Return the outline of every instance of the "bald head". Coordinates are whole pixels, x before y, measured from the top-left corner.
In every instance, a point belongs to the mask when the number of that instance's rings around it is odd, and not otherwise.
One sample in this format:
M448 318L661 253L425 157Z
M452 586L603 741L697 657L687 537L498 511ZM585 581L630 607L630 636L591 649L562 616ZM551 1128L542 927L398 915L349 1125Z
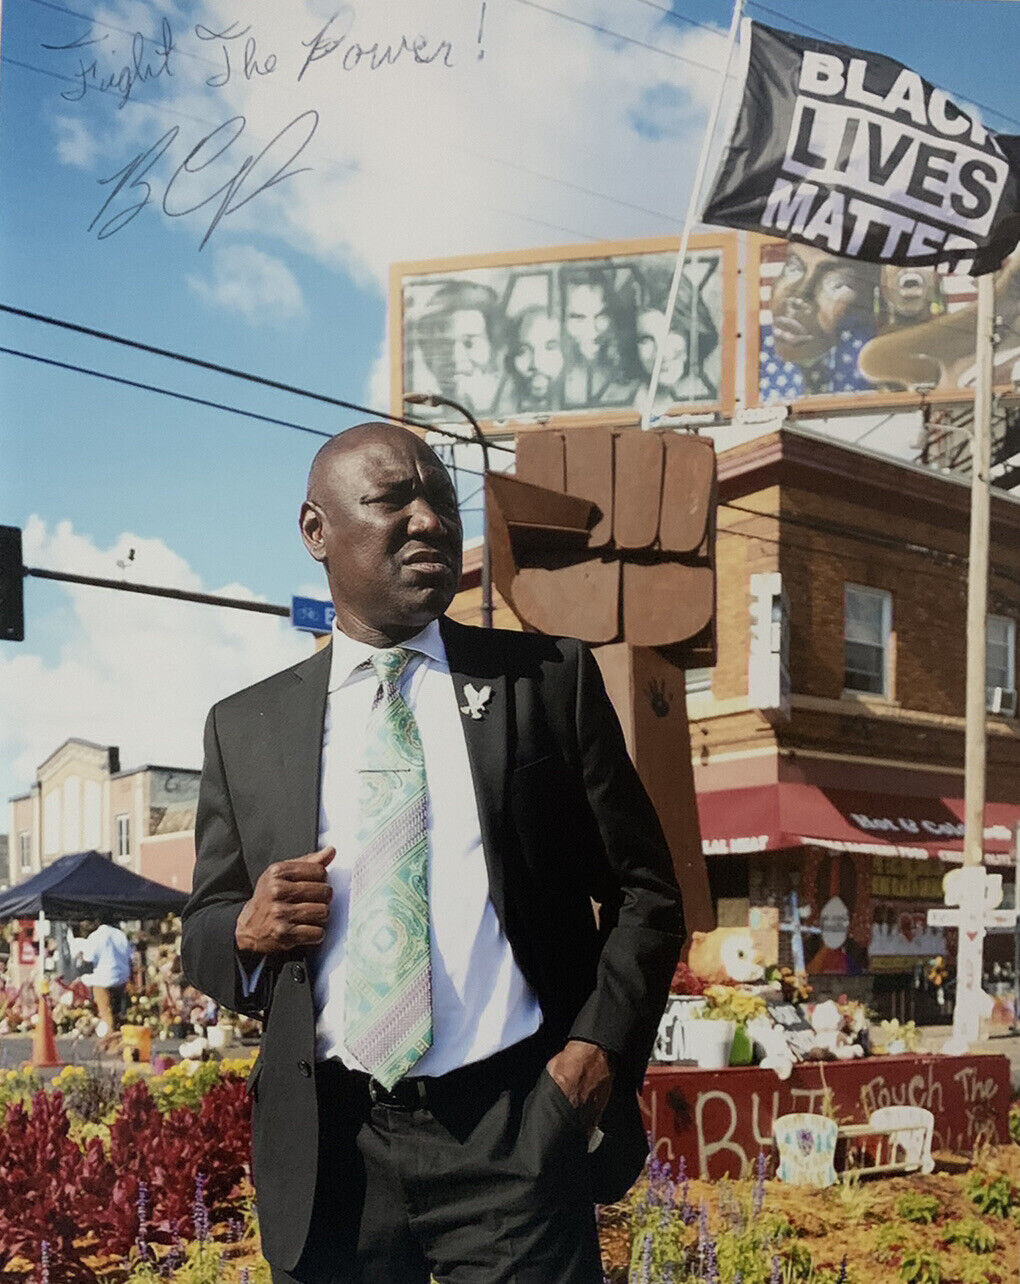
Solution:
M462 534L455 491L448 473L434 451L419 436L396 424L369 422L351 428L329 439L314 457L300 519L302 537L311 555L323 564L340 627L347 635L377 646L388 646L407 639L448 608L460 580Z
M421 437L399 424L376 421L369 421L352 427L335 435L325 442L313 459L308 475L307 498L314 500L316 491L321 491L335 467L343 467L344 460L378 443L391 442L406 449L423 452L435 467L445 468L436 454Z

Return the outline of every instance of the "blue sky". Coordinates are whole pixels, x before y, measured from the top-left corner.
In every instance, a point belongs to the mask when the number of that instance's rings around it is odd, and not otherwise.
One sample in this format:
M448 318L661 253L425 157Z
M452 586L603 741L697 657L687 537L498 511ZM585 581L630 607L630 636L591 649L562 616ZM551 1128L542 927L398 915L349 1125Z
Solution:
M383 0L346 6L315 0L269 3L6 0L2 11L0 93L0 301L385 409L386 271L390 260L678 232L713 87L730 8L713 0L679 0L672 17L651 0L477 0ZM314 437L0 354L0 522L26 527L28 561L284 602L319 581L296 536L296 514ZM308 640L270 619L27 582L27 641L0 649L0 799L27 786L35 764L69 734L122 745L125 759L198 764L202 712L211 700L307 652ZM747 15L792 30L802 21L840 41L889 53L965 99L983 104L986 125L1020 133L1014 52L1020 45L1020 5L992 0L779 0L783 17L750 4ZM0 313L0 344L334 432L362 417ZM173 172L211 128L242 114L247 132L202 172L179 172L166 203L177 210L209 196L288 124L275 156L306 127L314 110L319 124L295 166L308 166L222 218L200 249L219 198L190 214L169 218L158 205ZM335 54L299 71L310 46L338 9L326 38L344 28L364 45L422 32L424 61L344 71ZM176 128L147 176L152 200L120 229L101 241L89 227L124 167ZM127 103L86 85L92 60L103 77L129 61L132 32L147 36L145 60L156 71L162 20L174 35L168 71L133 83ZM237 47L250 36L260 70L245 78ZM140 199L141 187L115 195L106 219ZM224 42L234 57L229 84L209 86L222 70ZM248 36L200 41L194 29L233 34L241 24Z

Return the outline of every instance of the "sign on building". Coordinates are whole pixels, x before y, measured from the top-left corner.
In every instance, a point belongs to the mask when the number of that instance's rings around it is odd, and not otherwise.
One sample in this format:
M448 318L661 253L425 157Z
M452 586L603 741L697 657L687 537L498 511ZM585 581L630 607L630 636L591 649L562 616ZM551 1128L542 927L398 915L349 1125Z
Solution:
M394 265L391 272L390 323L391 411L401 413L405 394L426 393L454 399L483 421L531 420L580 414L618 420L638 416L659 344L666 346L654 414L671 410L731 413L733 405L733 356L735 345L735 239L730 233L692 237L672 322L666 333L665 311L676 255L675 238L609 243ZM455 424L462 418L448 409L415 407L415 416Z

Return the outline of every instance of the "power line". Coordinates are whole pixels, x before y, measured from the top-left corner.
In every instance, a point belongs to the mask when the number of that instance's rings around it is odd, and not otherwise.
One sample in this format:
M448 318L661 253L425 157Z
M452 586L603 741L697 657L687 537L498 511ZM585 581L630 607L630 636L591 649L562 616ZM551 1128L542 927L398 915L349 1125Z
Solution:
M161 115L187 120L207 128L213 127L214 122L176 109L171 109L143 98L137 98L129 95L125 98L122 93L112 86L104 86L100 83L94 83L89 86L89 92L98 92L111 94L120 101L147 108ZM81 82L73 77L25 62L7 55L1 55L0 63L12 66L69 84L78 84Z
M699 21L652 0L634 0L648 8L658 11L671 20L703 30L717 36L722 39L727 39L726 32L712 25ZM38 4L43 0L36 0Z
M60 361L16 349L0 346L0 352L64 370L87 375L117 384L155 393L183 401L228 412L327 439L333 435L328 432L313 429L301 424L264 415L235 406L183 393L157 385L150 384L117 376L88 367Z
M345 399L318 392L185 354L29 310L0 303L0 311L143 352L177 361L202 369L238 378L251 383L341 408L351 410L405 426L434 432L461 442L467 440L462 435L447 429L394 414ZM488 448L514 454L513 448L491 441Z
M715 74L720 74L720 68L627 35L617 31L539 3L535 0L516 0L517 3L617 40L638 47Z
M760 511L727 501L720 501L718 507L769 520L856 542L873 544L888 551L907 552L924 556L937 565L943 563L943 568L956 567L966 570L968 558L957 554L908 541L904 541L831 523ZM753 539L761 539L813 554L827 553L838 558L845 555L776 539L737 531L731 528L720 528L719 534L724 530ZM992 566L992 573L1013 583L1020 584L1020 578L1004 568Z

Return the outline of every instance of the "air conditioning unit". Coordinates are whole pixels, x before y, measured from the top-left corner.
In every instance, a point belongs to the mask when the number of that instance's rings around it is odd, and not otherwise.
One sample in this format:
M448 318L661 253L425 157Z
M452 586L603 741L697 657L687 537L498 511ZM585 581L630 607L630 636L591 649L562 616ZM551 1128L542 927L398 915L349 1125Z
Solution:
M998 687L986 687L986 710L990 713L1013 717L1016 713L1017 695L1015 690Z

